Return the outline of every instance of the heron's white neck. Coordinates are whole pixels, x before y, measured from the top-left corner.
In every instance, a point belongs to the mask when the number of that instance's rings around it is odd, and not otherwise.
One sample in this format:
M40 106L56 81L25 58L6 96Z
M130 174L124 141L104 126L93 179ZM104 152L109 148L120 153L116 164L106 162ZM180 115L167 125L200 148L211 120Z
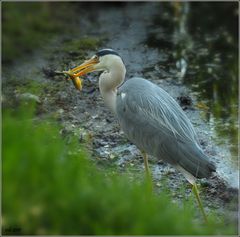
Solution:
M116 104L117 88L120 84L121 85L125 78L126 70L126 69L122 61L123 60L118 60L113 63L109 69L103 72L100 76L99 80L99 84L100 92L103 98L106 105L111 109L113 113L116 113Z

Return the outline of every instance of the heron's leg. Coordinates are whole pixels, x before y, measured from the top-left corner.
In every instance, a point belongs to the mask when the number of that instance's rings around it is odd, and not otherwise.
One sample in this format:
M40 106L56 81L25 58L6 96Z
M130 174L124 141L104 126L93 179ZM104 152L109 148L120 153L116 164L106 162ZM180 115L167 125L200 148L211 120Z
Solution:
M198 189L196 183L194 183L192 187L192 190L196 198L200 209L204 219L206 223L208 223L207 216L204 210L199 194Z
M150 187L151 192L153 188L153 187L151 175L148 163L148 157L146 153L147 152L141 151L142 154L144 159L144 163L146 175L146 179Z
M148 178L151 178L150 171L148 163L148 158L147 154L143 151L140 152L142 153L144 160L144 164L146 175Z

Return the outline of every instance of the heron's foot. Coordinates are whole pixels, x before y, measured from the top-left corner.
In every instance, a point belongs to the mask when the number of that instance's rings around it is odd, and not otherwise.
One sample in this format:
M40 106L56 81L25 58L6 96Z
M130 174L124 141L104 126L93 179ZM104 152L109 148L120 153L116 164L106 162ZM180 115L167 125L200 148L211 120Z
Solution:
M197 186L197 185L195 182L192 186L192 190L197 200L198 205L199 205L200 210L206 223L208 223L208 221L207 216L205 212L200 198L199 193Z
M146 179L147 185L151 193L152 191L153 193L153 183L151 174L148 163L148 158L147 154L143 151L141 151L144 159L144 163L146 175Z

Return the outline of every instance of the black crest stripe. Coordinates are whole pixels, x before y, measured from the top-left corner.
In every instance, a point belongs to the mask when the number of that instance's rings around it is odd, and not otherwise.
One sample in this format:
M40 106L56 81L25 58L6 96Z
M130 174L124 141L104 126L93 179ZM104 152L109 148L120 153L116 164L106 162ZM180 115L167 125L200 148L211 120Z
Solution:
M115 51L111 49L103 49L99 51L95 54L100 57L101 56L102 56L106 55L111 54L119 56L119 54Z

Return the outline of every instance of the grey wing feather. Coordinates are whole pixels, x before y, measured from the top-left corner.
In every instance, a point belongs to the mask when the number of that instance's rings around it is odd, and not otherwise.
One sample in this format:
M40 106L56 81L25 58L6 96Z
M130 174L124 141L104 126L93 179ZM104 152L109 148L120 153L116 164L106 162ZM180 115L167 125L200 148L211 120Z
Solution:
M120 124L123 130L131 141L137 145L142 150L146 151L147 153L160 158L171 164L180 166L197 178L208 177L215 169L214 165L209 162L208 158L203 152L199 145L195 131L191 123L181 108L169 94L154 84L142 78L134 78L125 82L121 88L119 88L117 99L117 116Z

